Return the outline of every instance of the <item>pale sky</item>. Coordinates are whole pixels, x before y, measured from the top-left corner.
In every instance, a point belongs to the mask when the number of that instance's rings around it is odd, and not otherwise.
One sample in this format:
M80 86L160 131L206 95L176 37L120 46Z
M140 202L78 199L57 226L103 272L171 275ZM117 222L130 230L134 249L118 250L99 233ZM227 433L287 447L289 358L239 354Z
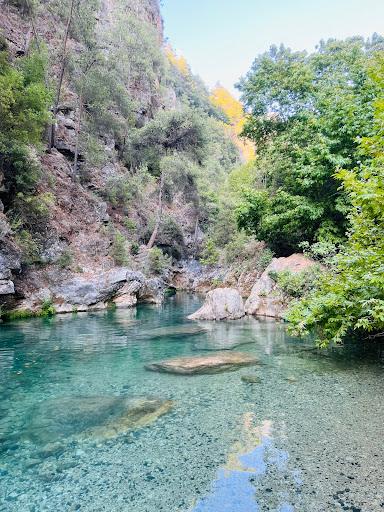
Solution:
M384 34L384 0L195 0L162 0L162 11L165 24L165 33L173 47L186 57L194 73L200 75L210 88L218 81L233 92L235 84L240 77L248 71L256 55L265 51L273 44L283 43L296 50L306 49L311 51L320 40L332 37L343 38L354 35L370 36L375 32Z

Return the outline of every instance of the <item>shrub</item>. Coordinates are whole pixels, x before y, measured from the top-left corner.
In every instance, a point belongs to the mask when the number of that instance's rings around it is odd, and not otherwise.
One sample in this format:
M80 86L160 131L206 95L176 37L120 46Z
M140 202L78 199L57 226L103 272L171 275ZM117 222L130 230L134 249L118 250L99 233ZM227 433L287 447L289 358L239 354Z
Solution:
M40 263L40 247L38 243L32 236L30 232L24 229L15 233L14 238L16 243L21 250L22 255L21 257L22 263L27 264Z
M171 267L171 258L164 254L160 248L154 247L149 251L148 258L148 268L150 272L159 275L163 273Z
M51 299L48 299L44 301L41 307L41 312L39 316L52 316L56 314L56 311Z
M218 263L220 254L214 243L212 239L207 239L204 246L200 260L200 262L204 265L213 265L217 263Z
M272 261L273 255L272 251L267 247L266 247L264 242L259 242L242 231L237 233L227 245L225 249L225 260L227 264L232 265L237 262L238 269L245 270L244 265L249 269L257 270L260 272L264 271L271 261Z
M58 257L57 264L62 268L68 268L72 265L73 261L73 255L70 249L65 249L62 253L59 258Z
M269 277L274 280L285 294L294 298L299 298L307 294L313 290L319 277L320 267L314 266L303 271L295 273L291 272L288 270L277 272L273 271L269 272Z
M127 217L124 220L124 227L130 232L135 232L137 228L137 225L135 221L134 220Z
M126 265L128 262L128 257L126 247L126 239L119 231L115 231L113 238L111 249L111 255L117 265Z
M134 256L138 255L140 250L140 246L137 241L133 241L131 244L130 249L130 254Z

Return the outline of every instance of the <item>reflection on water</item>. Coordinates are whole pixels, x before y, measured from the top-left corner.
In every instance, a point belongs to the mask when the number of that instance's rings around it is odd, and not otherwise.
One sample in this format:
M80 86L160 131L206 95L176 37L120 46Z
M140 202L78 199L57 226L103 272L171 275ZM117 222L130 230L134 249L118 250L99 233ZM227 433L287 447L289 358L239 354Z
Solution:
M0 329L0 511L19 512L65 511L150 512L263 512L382 511L384 480L382 443L383 423L383 364L380 353L372 346L362 354L361 344L320 354L310 343L288 338L283 323L252 318L229 322L189 322L185 317L200 306L200 298L180 295L172 298L163 306L146 306L131 310L62 316L3 324ZM261 365L228 373L187 377L144 371L145 364L165 358L201 354L217 350L237 350L251 353L259 358Z

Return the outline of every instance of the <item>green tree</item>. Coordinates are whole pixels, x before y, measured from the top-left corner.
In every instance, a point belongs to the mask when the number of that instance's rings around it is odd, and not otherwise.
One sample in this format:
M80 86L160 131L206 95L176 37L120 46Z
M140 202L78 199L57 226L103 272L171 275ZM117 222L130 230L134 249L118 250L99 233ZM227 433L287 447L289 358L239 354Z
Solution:
M332 342L339 343L347 336L355 333L362 337L384 336L384 201L384 56L382 52L377 56L371 69L370 74L379 91L377 98L373 104L375 112L374 134L361 140L361 157L371 157L371 161L353 170L340 170L336 176L342 181L345 192L349 195L352 206L349 216L350 228L346 245L336 258L334 267L323 274L315 291L293 306L287 317L292 324L290 329L295 333L301 335L314 331L319 342L324 345Z
M300 52L293 52L285 47L273 48L256 59L250 72L239 84L243 99L250 114L244 130L245 134L254 140L258 149L257 170L258 177L255 187L245 194L243 203L239 210L239 224L270 244L277 254L285 255L299 248L301 242L307 241L311 243L326 235L327 229L333 238L338 237L342 240L347 224L346 219L350 201L334 175L336 167L353 170L360 161L365 161L369 158L360 154L358 138L370 134L373 116L372 100L377 87L367 73L366 60L381 43L378 37L366 42L361 38L352 38L342 41L321 42L316 52L310 55ZM265 194L255 193L254 189L265 190Z

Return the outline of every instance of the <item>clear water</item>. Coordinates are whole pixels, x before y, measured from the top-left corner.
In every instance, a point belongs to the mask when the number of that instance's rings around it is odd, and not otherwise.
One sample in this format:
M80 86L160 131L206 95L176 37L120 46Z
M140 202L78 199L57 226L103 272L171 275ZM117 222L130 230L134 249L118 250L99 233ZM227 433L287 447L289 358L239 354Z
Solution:
M0 328L0 510L23 512L41 511L176 512L340 511L384 511L383 416L383 361L377 352L362 355L350 348L319 355L310 344L288 338L281 323L252 319L230 322L201 324L200 332L185 317L200 305L200 298L182 295L171 298L161 307L144 306L134 310L63 316L4 324ZM199 354L218 349L242 350L257 355L262 364L230 373L189 377L149 372L144 369L145 363L175 356ZM111 421L104 408L114 401L149 397L174 401L172 410L142 425L105 439L95 438L86 428ZM241 376L258 377L259 383L245 383Z

